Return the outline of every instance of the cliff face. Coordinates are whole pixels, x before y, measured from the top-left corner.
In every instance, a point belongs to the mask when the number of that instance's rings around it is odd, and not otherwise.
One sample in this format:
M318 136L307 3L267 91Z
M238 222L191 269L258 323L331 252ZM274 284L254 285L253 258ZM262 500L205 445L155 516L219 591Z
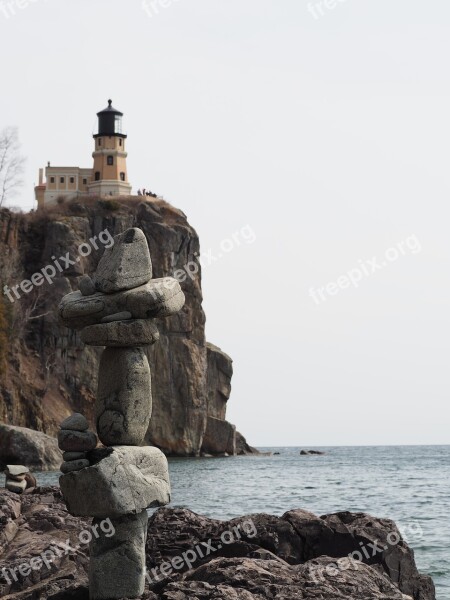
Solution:
M236 447L236 432L229 438L231 425L225 422L226 403L230 395L232 370L232 360L218 348L205 342L205 317L202 307L201 272L197 258L200 251L198 236L182 212L161 201L141 202L131 199L125 202L105 201L74 202L30 215L17 215L5 210L0 210L0 279L2 287L8 285L13 303L3 294L0 303L0 312L6 324L5 336L0 336L0 352L5 358L0 376L0 421L39 430L52 435L56 433L60 421L73 411L83 412L92 422L99 350L83 344L76 333L59 326L54 310L64 295L77 288L80 275L92 273L111 237L131 227L140 227L148 239L155 278L171 275L179 280L186 297L186 305L178 315L158 321L161 338L159 343L149 348L148 355L152 369L153 413L147 440L171 455L196 455L202 452L221 453ZM44 274L39 286L25 285L17 290L18 300L13 287L37 273ZM211 418L217 440L204 445L203 441L211 439ZM45 274L52 275L51 265L56 275L45 280Z

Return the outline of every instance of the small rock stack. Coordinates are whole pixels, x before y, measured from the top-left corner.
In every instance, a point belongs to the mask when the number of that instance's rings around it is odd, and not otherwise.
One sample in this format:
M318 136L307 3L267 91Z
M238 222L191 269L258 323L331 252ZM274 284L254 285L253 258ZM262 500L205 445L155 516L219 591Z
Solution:
M30 493L36 486L36 478L30 473L28 468L22 465L7 465L5 472L6 479L5 484L6 489L12 492L20 494L25 493Z
M147 508L167 504L170 500L170 484L166 456L157 448L143 446L150 421L152 406L150 366L144 348L158 341L160 335L153 319L174 314L183 307L185 299L178 282L170 277L153 280L151 258L145 235L140 229L133 228L114 238L115 246L106 250L93 277L84 276L80 281L80 290L64 297L59 307L59 315L62 325L81 331L81 338L86 344L106 347L101 357L95 410L97 434L104 447L97 447L97 436L89 431L86 419L80 414L72 415L61 424L59 444L64 453L60 486L69 511L73 516L91 516L96 534L91 541L89 578L91 600L107 600L139 597L144 593L145 575L145 546L147 527ZM99 524L109 517L116 529L113 537L104 535Z
M85 417L79 413L75 413L62 422L60 431L58 435L58 441L60 449L64 451L63 456L64 462L61 467L62 473L66 474L89 466L90 464L87 458L87 452L95 449L97 445L97 436L92 432L88 431L89 425Z

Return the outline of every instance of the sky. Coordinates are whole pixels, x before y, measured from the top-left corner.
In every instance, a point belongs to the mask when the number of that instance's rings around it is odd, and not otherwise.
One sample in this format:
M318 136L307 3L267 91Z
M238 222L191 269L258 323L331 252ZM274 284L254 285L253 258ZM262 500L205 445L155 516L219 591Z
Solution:
M12 203L26 210L33 208L38 169L48 163L91 167L96 112L107 106L108 97L125 115L129 177L134 186L153 190L184 211L199 234L204 255L203 285L208 339L234 358L233 389L226 414L253 446L310 446L450 443L449 415L450 307L450 141L450 3L446 0L194 0L13 0L0 3L1 92L0 97L0 126L17 125L27 163L25 187Z

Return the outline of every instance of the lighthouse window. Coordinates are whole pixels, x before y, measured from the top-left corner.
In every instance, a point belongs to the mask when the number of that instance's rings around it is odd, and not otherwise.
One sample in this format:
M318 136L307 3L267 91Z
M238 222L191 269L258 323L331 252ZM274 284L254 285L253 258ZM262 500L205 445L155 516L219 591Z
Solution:
M95 172L95 181L99 181L100 179L100 172Z
M112 165L114 164L114 160L113 156L108 156L107 159L107 163L108 165Z
M126 173L122 172L121 171L120 176L121 181L125 181L125 174Z
M120 137L119 141L119 145L122 146L122 140Z
M102 140L100 137L98 140L98 145L101 146L102 144Z

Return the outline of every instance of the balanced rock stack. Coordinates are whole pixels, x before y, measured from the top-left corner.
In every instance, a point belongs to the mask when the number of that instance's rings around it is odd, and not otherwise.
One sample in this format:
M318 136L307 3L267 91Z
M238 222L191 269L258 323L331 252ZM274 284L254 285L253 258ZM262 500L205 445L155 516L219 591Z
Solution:
M80 291L71 293L64 297L59 307L59 317L63 325L81 331L81 338L86 344L106 347L101 357L95 411L97 434L104 447L97 447L96 435L89 431L83 415L74 415L62 423L59 438L60 447L65 451L60 486L69 511L73 516L92 516L96 534L91 542L89 575L90 599L106 600L139 597L144 593L145 573L145 547L147 527L147 507L166 505L170 500L170 484L166 457L158 448L142 446L150 422L152 406L150 366L144 348L158 341L160 335L153 319L173 315L183 307L185 299L178 282L170 277L152 280L152 263L145 235L140 229L132 228L114 238L114 246L106 250L93 277L84 276L80 281ZM101 521L110 518L116 531L113 537L102 534Z
M36 486L36 478L30 473L28 468L22 465L7 465L5 472L5 486L8 491L14 492L19 494L26 493L31 493Z

